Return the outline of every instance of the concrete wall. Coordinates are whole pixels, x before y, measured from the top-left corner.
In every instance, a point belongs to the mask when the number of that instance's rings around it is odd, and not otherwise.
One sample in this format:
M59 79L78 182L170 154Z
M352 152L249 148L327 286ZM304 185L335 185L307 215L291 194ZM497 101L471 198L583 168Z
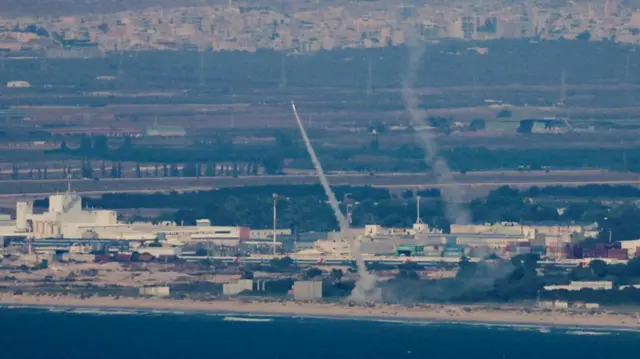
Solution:
M253 280L248 280L239 280L234 283L227 283L223 284L223 294L231 296L232 295L237 295L245 291L253 291Z
M170 294L170 288L167 286L155 286L153 287L141 287L139 290L140 295L157 296L169 296Z
M322 298L322 281L296 281L293 286L293 292L295 300L316 300Z

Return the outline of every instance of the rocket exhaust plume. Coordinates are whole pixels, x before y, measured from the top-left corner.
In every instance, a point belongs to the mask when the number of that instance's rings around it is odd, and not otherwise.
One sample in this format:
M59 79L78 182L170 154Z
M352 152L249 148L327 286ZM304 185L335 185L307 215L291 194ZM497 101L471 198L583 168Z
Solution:
M403 88L402 95L405 108L409 115L410 121L418 138L425 155L425 161L427 165L431 167L436 176L437 182L446 186L441 186L441 192L445 200L445 213L449 221L453 224L466 224L470 222L470 217L468 212L462 205L464 194L462 188L456 185L450 170L446 162L440 157L434 134L427 131L415 131L418 128L424 124L426 112L419 108L419 100L413 88L414 84L414 78L419 68L425 50L423 45L418 44L413 37L409 37L407 44L409 55L409 67L407 73L403 79Z
M321 164L319 161L296 109L294 102L291 100L291 106L307 150L313 163L322 186L326 194L339 226L342 239L347 241L352 255L356 261L359 278L353 291L351 294L350 299L360 303L372 300L379 300L379 293L376 289L376 278L368 272L365 264L359 249L359 241L352 237L349 231L349 226L347 221L340 209L335 195L331 189Z

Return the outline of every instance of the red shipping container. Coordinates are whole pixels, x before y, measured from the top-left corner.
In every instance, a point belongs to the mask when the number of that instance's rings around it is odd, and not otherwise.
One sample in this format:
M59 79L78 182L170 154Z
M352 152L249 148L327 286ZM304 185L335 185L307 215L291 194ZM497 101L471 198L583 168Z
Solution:
M109 255L95 255L94 261L97 263L105 263L110 261L111 260L111 256Z
M117 254L114 256L114 260L121 262L127 262L131 261L131 254Z
M250 240L251 238L251 231L249 227L240 227L239 230L239 239L242 240Z
M623 260L627 260L628 258L628 250L626 249L610 249L608 252L608 258L615 259Z
M588 258L605 258L607 254L607 252L605 248L601 247L597 248L590 248L585 250L585 257Z

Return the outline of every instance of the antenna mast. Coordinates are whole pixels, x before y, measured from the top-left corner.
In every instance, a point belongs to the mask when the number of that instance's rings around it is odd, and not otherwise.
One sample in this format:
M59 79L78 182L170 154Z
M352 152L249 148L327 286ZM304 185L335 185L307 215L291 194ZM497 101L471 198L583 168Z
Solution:
M416 197L416 207L417 213L416 224L422 224L423 222L420 215L420 202L421 198L418 194Z
M280 80L279 87L282 89L286 88L287 84L286 69L285 56L284 52L282 55L281 62L281 67Z
M368 57L368 75L367 80L366 95L368 96L372 94L372 69L372 62L371 57Z

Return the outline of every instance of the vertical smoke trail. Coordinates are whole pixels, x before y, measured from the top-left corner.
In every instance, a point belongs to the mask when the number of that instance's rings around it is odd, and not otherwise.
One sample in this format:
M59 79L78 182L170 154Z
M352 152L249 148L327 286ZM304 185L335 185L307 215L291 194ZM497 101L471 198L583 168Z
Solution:
M328 198L331 207L338 222L342 238L347 240L350 250L356 261L359 277L355 287L351 295L351 299L357 302L365 302L368 300L375 300L379 299L371 296L375 294L376 278L367 271L365 263L359 250L358 240L355 240L349 232L348 222L340 209L335 195L331 189L321 164L318 159L308 136L296 109L294 102L291 102L292 109L307 149L320 180L322 186Z
M465 224L470 222L470 217L468 212L461 205L463 198L463 191L455 182L446 162L438 155L438 148L433 134L427 131L416 131L425 155L425 161L433 170L436 175L436 179L438 183L444 185L440 187L446 203L445 212L447 218L451 223L460 224ZM424 124L425 117L426 113L419 108L419 100L413 89L414 82L413 79L419 68L424 52L424 46L417 44L410 36L407 43L409 54L409 67L407 73L403 79L403 88L402 95L405 108L409 115L411 123L414 128L418 128Z

